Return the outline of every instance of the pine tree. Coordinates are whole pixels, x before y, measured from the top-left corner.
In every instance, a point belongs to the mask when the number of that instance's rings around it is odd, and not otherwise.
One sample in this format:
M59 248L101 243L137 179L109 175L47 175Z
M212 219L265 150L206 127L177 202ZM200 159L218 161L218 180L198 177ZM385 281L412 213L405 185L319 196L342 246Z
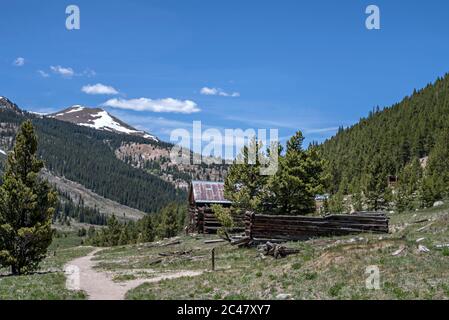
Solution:
M120 237L122 234L122 226L115 216L116 215L111 215L113 216L108 219L107 228L103 229L104 235L104 240L111 246L117 246L119 243Z
M445 129L438 137L435 146L429 156L428 163L425 173L422 190L422 201L425 206L431 206L434 201L440 200L449 197L449 142L449 129Z
M225 197L233 202L233 208L236 213L242 213L247 210L273 214L307 214L315 212L315 195L322 192L326 179L324 172L324 164L316 146L312 145L306 150L302 149L304 138L299 130L288 142L285 156L282 155L282 148L278 147L277 153L278 163L278 169L276 173L270 176L265 176L261 174L262 165L268 162L268 158L273 157L272 148L265 153L261 152L262 146L257 140L251 141L250 145L244 148L236 163L230 166L228 175L225 181ZM253 161L251 161L251 149L253 153Z
M268 177L260 174L262 165L261 160L264 156L261 150L263 145L258 141L254 139L250 141L249 146L244 146L241 153L230 167L225 182L225 197L234 203L234 210L238 213L243 213L248 210L258 212L264 212L267 206L266 199L267 185Z
M412 210L420 207L420 193L419 191L422 185L422 170L421 165L418 158L414 158L411 163L407 164L401 172L398 178L398 184L396 196L396 206L398 211L401 212L408 210Z
M385 208L387 204L386 200L387 190L388 185L387 180L388 176L385 170L384 164L380 156L376 156L370 162L367 169L364 179L364 195L366 199L367 205L369 210L373 210L377 211Z
M153 220L151 216L148 215L141 219L141 233L139 239L140 242L150 242L154 241L155 237L155 233L154 229Z
M90 226L87 233L88 238L93 238L95 236L96 232L95 227L91 226Z
M159 233L160 237L164 238L168 238L173 237L177 235L179 231L178 219L177 214L177 208L176 204L170 204L163 209L162 208L161 215L161 222L159 226Z
M122 225L121 228L120 236L118 241L118 245L125 245L129 244L131 240L130 238L129 229L127 225Z
M346 203L345 201L343 192L340 190L330 198L329 203L329 209L330 213L347 213L349 212L349 208Z
M309 214L315 212L315 196L323 191L323 168L324 164L320 158L316 147L312 146L306 151L302 149L304 138L302 132L298 131L287 143L286 153L284 157L279 157L279 169L276 174L269 178L268 186L270 198L269 202L273 204L272 213L295 215L302 214Z
M37 141L31 121L26 121L21 125L13 152L8 155L7 166L0 192L0 266L10 266L13 274L21 274L35 270L45 256L52 239L52 233L51 224L54 213L57 198L56 194L47 182L41 180L38 175L43 166L43 162L36 157Z
M356 211L363 211L363 200L361 192L357 191L351 195L351 204L355 212Z

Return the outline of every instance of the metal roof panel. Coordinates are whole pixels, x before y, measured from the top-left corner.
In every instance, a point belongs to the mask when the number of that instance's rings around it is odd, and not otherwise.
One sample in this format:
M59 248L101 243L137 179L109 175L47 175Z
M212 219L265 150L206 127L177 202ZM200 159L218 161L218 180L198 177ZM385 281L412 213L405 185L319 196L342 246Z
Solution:
M231 202L224 197L224 183L222 182L197 181L192 181L191 186L193 190L194 201L197 203L213 203L230 204Z

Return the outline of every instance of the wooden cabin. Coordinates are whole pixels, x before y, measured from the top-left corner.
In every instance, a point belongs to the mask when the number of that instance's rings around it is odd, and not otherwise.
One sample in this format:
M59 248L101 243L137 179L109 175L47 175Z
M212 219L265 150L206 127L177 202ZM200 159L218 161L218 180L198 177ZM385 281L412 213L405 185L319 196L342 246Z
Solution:
M224 182L196 181L192 181L190 184L188 196L189 204L189 232L202 233L207 233L211 234L216 232L220 228L220 224L217 220L211 208L212 204L218 204L226 207L230 207L232 203L224 197Z

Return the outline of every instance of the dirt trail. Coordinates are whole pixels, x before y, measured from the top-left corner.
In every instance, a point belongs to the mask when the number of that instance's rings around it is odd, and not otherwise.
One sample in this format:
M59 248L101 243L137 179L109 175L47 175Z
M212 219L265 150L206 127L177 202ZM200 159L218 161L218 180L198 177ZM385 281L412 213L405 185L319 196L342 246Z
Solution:
M85 291L89 297L89 300L123 300L125 296L126 292L144 283L152 283L161 281L167 279L173 279L183 277L194 277L202 274L202 271L182 271L173 273L161 274L155 277L147 279L137 279L118 283L113 281L111 276L103 272L98 271L94 269L96 262L92 260L95 254L103 249L96 249L86 256L73 260L66 264L64 268L65 272L70 275L67 283L67 287L70 291L76 289ZM79 278L73 277L73 270L75 269L79 270ZM75 287L72 279L76 279Z

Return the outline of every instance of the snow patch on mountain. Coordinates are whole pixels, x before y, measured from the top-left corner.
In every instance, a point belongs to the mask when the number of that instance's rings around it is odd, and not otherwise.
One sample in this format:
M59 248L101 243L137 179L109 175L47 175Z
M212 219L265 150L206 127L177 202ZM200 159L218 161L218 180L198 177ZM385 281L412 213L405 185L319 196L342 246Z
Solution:
M78 105L74 106L73 106L71 110L70 110L65 113L73 113L81 111L85 109L85 107Z
M115 121L114 120L106 111L101 111L94 115L93 114L94 120L93 118L93 123L81 123L78 125L94 128L99 130L104 129L106 130L111 129L111 130L120 132L128 134L138 133L142 133L140 131L129 129L123 126L119 123ZM71 112L77 112L75 111L68 111Z
M106 131L119 133L139 136L149 140L159 141L156 137L144 131L138 130L111 115L105 110L98 108L89 108L79 105L75 105L71 107L49 116L56 119L73 123L78 125Z

